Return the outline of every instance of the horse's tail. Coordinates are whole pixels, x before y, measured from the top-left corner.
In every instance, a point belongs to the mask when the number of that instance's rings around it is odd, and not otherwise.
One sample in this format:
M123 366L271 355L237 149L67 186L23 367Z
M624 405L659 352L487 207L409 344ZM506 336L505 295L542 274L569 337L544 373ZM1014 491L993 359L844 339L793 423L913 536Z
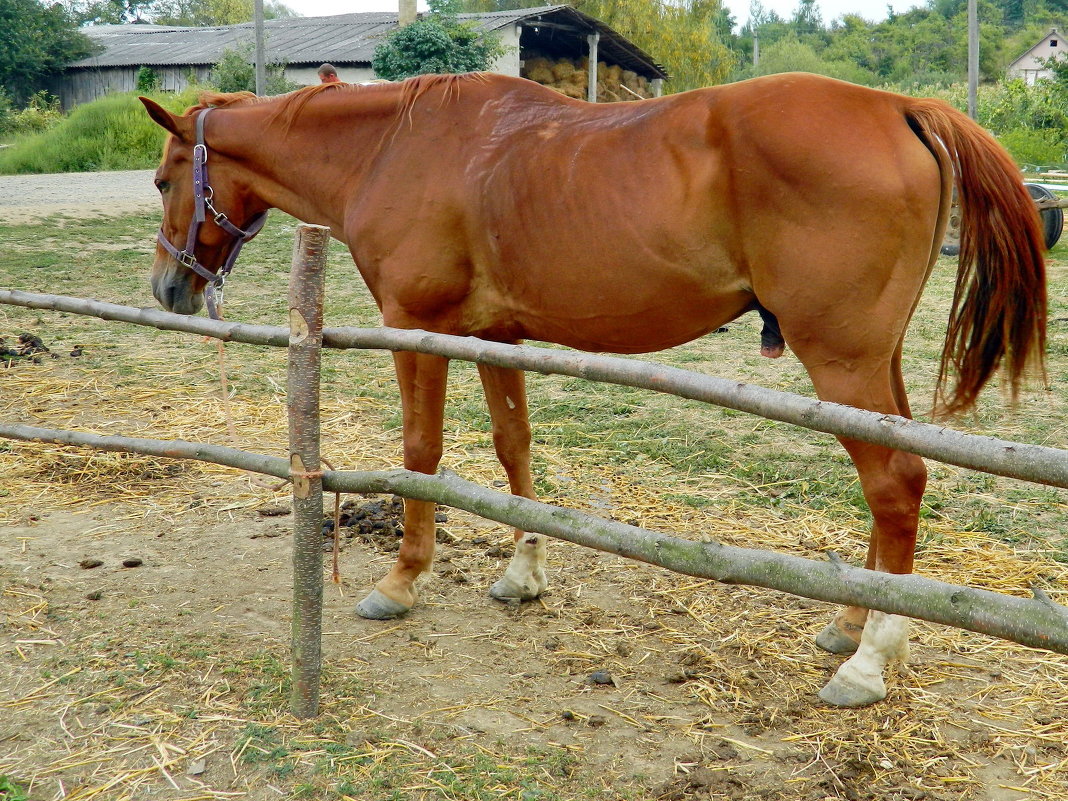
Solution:
M938 100L908 100L905 106L906 119L936 157L942 171L953 170L961 213L961 237L957 278L935 394L936 411L951 416L974 408L978 394L996 370L1003 369L1012 398L1016 399L1024 376L1035 366L1045 376L1046 290L1044 247L1036 206L1021 181L1018 167L994 138L964 114ZM949 372L956 373L956 383L949 397L944 392ZM943 207L951 201L943 190Z

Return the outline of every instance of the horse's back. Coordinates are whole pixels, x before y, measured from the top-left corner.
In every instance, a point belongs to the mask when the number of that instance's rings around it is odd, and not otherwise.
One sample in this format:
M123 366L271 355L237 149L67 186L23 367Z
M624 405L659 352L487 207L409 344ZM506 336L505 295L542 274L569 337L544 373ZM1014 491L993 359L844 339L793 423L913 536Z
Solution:
M694 338L750 309L756 298L780 317L791 297L816 314L845 286L883 284L902 258L889 252L925 228L928 240L904 255L917 265L907 291L915 294L922 281L940 200L938 164L905 122L899 96L795 73L631 103L591 104L569 99L527 81L497 77L442 87L438 100L428 93L387 149L391 167L380 171L380 183L396 215L398 187L416 187L407 213L369 227L396 232L397 247L378 246L410 262L424 239L423 257L436 260L435 281L405 266L394 267L387 293L422 319L442 297L450 298L449 323L463 333L548 340L587 349L626 352L661 349ZM433 157L434 186L425 185L427 157Z

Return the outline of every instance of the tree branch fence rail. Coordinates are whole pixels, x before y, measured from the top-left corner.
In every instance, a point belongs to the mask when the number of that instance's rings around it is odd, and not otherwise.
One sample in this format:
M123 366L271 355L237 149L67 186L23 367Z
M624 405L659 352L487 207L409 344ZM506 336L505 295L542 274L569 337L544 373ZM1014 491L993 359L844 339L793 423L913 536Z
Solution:
M888 446L954 465L1068 489L1068 451L968 434L892 415L884 415L648 362L398 329L322 328L322 262L328 237L321 227L300 225L294 250L290 295L290 328L220 321L63 296L0 289L0 303L28 308L53 310L211 337L219 340L290 348L287 399L290 427L290 460L212 444L113 436L0 423L0 437L209 462L293 481L295 509L306 509L294 520L293 714L302 717L317 715L322 586L321 523L322 491L395 494L463 509L491 520L701 578L774 589L811 599L882 610L989 635L1068 655L1068 610L1035 587L1029 599L912 576L890 575L847 565L835 557L823 562L767 551L678 538L484 488L446 471L434 476L408 471L340 471L319 469L319 347L416 351L450 358L648 389L745 412L814 430Z

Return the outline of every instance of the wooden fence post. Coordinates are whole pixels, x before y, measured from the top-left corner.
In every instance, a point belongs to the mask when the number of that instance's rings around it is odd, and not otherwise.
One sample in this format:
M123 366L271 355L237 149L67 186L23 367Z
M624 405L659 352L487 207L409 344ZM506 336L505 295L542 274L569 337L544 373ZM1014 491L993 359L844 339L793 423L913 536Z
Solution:
M289 315L290 329L287 376L287 405L289 429L290 468L293 489L294 524L293 535L292 677L291 710L296 717L305 718L318 715L321 662L321 629L323 582L322 549L323 496L320 460L320 411L319 406L325 263L330 228L302 223L297 229L292 261L289 292Z

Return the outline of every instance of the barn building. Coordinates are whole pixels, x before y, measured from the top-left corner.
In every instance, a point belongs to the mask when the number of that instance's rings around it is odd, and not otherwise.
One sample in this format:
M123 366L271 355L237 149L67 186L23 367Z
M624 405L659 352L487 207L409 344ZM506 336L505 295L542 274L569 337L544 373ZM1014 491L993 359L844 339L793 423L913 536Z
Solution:
M564 4L490 13L459 15L459 19L499 38L507 50L492 69L499 73L529 77L571 96L592 98L591 85L601 100L623 100L658 94L667 72L640 48L602 22ZM136 90L138 70L143 66L153 70L165 91L182 91L192 78L205 83L211 70L227 49L237 49L255 40L252 22L232 26L210 27L176 27L141 24L89 27L84 30L102 49L97 54L70 65L51 88L66 109L110 93ZM375 78L371 65L374 48L397 24L397 13L379 12L266 20L264 24L268 63L283 63L286 80L306 86L318 82L317 67L325 61L336 65L341 80L353 82Z

